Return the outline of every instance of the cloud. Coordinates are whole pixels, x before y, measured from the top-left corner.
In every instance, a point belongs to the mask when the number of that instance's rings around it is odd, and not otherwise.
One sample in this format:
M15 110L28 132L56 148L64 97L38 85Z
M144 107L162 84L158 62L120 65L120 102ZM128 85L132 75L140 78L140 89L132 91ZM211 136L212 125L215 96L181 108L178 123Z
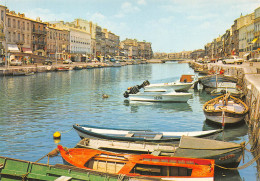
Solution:
M142 5L146 5L146 0L138 0L137 3L137 4Z
M73 18L70 14L66 13L58 13L58 14L48 9L38 8L34 8L36 9L32 9L24 12L26 17L33 19L37 19L35 18L40 17L41 20L45 22L49 21L64 20L64 19L69 20L67 19L72 20Z
M140 10L138 7L133 5L132 3L128 2L124 2L121 6L120 10L119 11L115 16L117 18L121 18L126 16L126 14L129 14L139 12Z
M106 16L98 12L93 14L92 14L90 18L93 22L105 22L106 20Z

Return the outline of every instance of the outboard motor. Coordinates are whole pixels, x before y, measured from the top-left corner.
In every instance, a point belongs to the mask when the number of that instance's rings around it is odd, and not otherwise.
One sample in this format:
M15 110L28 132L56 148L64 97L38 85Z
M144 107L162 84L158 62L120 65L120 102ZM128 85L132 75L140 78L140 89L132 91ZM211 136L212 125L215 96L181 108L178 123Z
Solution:
M138 86L135 86L131 88L129 93L131 94L135 94L139 92L139 90Z
M122 95L126 98L130 97L129 96L129 91L124 91L126 92Z
M143 83L144 86L146 86L150 85L150 82L147 80L146 79Z
M139 89L143 88L148 85L150 85L150 82L147 80L145 80L142 84L138 86Z

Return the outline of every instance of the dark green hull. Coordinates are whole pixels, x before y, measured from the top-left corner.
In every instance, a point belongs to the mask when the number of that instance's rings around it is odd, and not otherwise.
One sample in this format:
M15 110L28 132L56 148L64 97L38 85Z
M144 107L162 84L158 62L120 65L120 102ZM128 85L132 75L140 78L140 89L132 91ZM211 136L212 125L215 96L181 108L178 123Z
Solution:
M53 181L59 178L59 179L64 178L63 181L67 180L74 181L84 180L88 181L91 180L95 181L99 181L110 180L108 181L126 180L124 181L131 179L129 177L113 174L98 172L93 171L60 164L52 165L43 164L39 163L35 163L27 161L10 158L0 156L0 180L3 181L25 180ZM136 178L136 180L145 180L142 178Z

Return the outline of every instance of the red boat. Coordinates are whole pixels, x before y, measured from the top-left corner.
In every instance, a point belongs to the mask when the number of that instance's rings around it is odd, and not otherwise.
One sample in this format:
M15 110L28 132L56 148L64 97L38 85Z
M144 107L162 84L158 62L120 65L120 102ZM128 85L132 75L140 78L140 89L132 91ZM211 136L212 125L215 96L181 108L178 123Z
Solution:
M130 176L139 176L153 179L169 180L180 181L178 180L207 181L213 181L214 177L214 160L204 159L187 158L179 157L173 157L157 156L146 154L138 155L124 154L120 154L114 153L98 150L82 148L71 148L69 149L58 145L58 148L63 159L64 163L72 165L81 168L114 174Z

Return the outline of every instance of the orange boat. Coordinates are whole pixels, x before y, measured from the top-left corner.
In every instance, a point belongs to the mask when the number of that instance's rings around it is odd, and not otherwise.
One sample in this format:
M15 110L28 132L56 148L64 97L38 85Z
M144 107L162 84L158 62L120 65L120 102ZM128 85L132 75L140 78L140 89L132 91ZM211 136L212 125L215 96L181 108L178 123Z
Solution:
M69 149L58 145L58 148L63 159L64 163L72 165L78 167L101 172L106 173L138 177L138 176L143 177L154 179L181 181L187 180L198 181L214 181L214 160L204 159L189 158L177 157L173 157L157 156L146 154L138 155L124 154L120 154L114 153L98 150L82 148L71 148Z

